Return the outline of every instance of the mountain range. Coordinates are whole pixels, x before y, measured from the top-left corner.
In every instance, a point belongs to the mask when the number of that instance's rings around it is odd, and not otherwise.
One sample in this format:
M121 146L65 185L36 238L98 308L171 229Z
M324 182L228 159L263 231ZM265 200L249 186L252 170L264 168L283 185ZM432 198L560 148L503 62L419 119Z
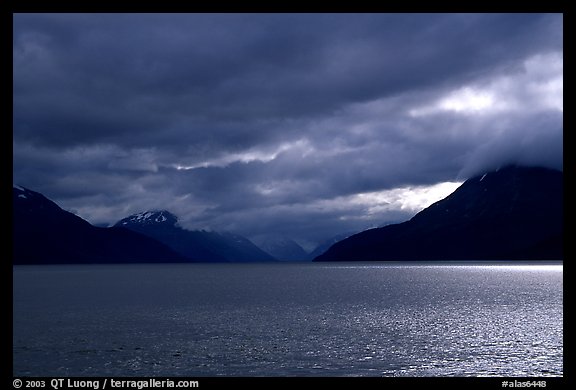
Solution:
M56 204L39 193L21 187L13 186L13 264L96 263L123 263L186 262L186 258L162 243L129 230L115 227L110 228L96 227L79 217L62 209Z
M204 262L222 262L275 261L276 259L262 250L246 238L236 234L205 231L189 231L177 225L178 220L175 215L165 210L159 210L135 214L121 220L114 225L114 227L127 229L157 240L165 244L190 260Z
M13 264L131 263L218 262L247 261L276 261L273 257L262 251L247 239L234 234L199 231L188 231L177 226L177 218L167 211L153 211L133 215L120 221L114 227L96 227L76 215L62 209L55 203L39 193L19 186L13 186Z
M534 260L563 258L563 172L555 170L535 167L508 166L498 170L473 177L467 180L450 195L426 208L407 221L361 232L335 244L323 254L315 258L315 261L383 261L408 260Z
M321 245L312 253L316 261L459 260L534 260L563 258L563 172L544 168L509 166L468 179L453 193L418 213L408 221L365 231L354 235L345 234ZM246 238L235 234L207 231L191 231L181 227L176 216L165 210L148 211L132 215L119 221L112 227L98 227L63 209L41 194L19 186L13 186L13 264L188 262L243 262L248 261L305 260L310 257L297 243L284 237L263 237L258 246Z

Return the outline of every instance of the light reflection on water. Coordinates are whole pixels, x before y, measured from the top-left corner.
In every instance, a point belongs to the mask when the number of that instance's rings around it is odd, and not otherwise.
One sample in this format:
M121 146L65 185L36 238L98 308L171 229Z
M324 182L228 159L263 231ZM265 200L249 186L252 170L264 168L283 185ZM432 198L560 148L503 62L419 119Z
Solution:
M222 376L563 376L562 265L458 264L348 264L260 264L14 267L14 375L79 376L149 376L153 375Z
M554 272L563 273L563 265L501 265L497 266L475 266L482 269L496 268L494 270L501 270L521 272Z
M350 269L382 268L380 267L391 268L404 268L409 267L413 269L423 268L434 269L443 269L448 270L451 268L456 268L472 270L513 271L520 271L524 272L528 271L539 272L563 272L563 265L556 262L549 264L515 264L505 263L475 264L469 264L469 262L407 262L392 262L362 262L358 264L354 263L330 263L324 266L329 268Z

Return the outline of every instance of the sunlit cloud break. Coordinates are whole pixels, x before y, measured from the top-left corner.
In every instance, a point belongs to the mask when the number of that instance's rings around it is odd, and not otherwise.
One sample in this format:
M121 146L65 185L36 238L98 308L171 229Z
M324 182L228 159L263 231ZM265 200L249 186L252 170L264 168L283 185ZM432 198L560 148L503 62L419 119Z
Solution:
M524 61L518 72L511 75L499 76L491 80L484 80L480 83L458 88L441 97L433 104L408 110L409 116L416 117L430 115L443 112L449 112L462 115L490 115L510 111L533 110L544 110L548 109L563 112L563 62L561 53L554 52L550 54L534 56Z
M444 182L429 186L419 186L401 187L389 190L364 193L353 195L350 199L352 203L360 204L367 207L367 214L370 215L383 212L391 208L397 208L411 213L415 213L446 197L462 184L462 182Z

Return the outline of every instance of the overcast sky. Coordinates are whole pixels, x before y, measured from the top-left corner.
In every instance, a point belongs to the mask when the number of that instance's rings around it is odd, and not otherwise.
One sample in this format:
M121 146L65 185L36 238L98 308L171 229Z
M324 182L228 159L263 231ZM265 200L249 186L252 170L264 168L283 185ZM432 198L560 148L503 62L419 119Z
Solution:
M96 224L112 223L135 212L165 208L177 214L183 227L233 231L251 237L271 233L289 237L308 247L334 235L403 220L450 192L469 176L513 162L563 169L563 19L561 14L215 14L15 14L14 19L13 54L13 119L14 183L42 193L63 207Z

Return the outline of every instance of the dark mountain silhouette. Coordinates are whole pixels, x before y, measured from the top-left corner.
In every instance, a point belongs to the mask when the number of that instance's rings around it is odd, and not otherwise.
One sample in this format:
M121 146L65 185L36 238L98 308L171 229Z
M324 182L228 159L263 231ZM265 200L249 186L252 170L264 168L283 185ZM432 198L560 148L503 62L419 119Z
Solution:
M132 263L155 262L184 262L185 258L158 241L126 229L96 227L79 217L64 210L41 194L21 187L13 186L13 264L50 264L83 263Z
M210 262L236 262L259 261L276 261L274 257L263 251L246 238L235 234L204 231L191 231L182 228L177 224L178 220L176 216L165 210L141 212L120 220L115 226L131 230L158 240L187 258L195 261Z
M563 259L563 172L544 168L510 166L467 180L449 196L420 212L408 221L362 232L337 243L323 254L317 257L314 261L373 261L414 260L517 260Z

